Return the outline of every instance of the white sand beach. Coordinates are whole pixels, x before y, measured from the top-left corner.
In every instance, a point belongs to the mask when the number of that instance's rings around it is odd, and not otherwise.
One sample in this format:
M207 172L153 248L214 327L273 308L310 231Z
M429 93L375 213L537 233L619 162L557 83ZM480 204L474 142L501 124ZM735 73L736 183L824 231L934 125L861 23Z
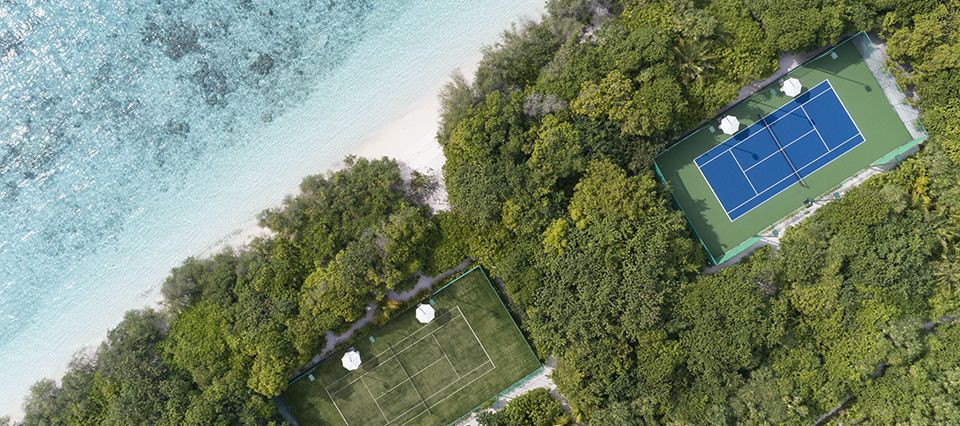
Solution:
M435 139L439 117L439 93L455 70L472 76L479 60L482 46L496 42L500 32L519 20L537 18L545 6L539 1L491 0L488 5L461 0L442 8L428 2L412 4L387 31L373 32L358 42L355 50L300 101L282 115L270 117L242 135L242 140L184 173L171 191L137 200L139 206L113 235L105 248L78 262L54 297L42 299L41 307L0 350L0 361L12 365L28 356L35 361L14 373L2 375L4 384L0 388L0 414L21 415L19 408L30 384L43 377L59 379L73 352L94 350L127 310L159 305L161 284L171 269L190 256L204 257L228 247L240 247L268 231L257 226L256 214L266 208L279 206L285 196L295 194L303 177L336 169L349 154L370 158L393 157L406 168L441 178L444 156ZM430 201L434 209L444 209L446 204L442 185Z
M439 127L441 102L439 96L448 79L436 84L422 96L397 115L377 128L351 150L350 155L373 159L387 157L399 161L406 172L415 171L432 176L438 181L439 185L434 195L428 202L434 211L444 210L448 208L442 170L445 160L442 149L435 138ZM227 235L197 254L201 257L211 255L228 247L238 248L242 247L257 237L269 235L270 231L259 226L255 218L251 218L246 224ZM450 70L450 75L459 72L469 80L477 69L481 56L477 54L459 66ZM317 173L324 173L341 168L343 163L337 163L328 170ZM294 195L299 190L293 187L286 195Z

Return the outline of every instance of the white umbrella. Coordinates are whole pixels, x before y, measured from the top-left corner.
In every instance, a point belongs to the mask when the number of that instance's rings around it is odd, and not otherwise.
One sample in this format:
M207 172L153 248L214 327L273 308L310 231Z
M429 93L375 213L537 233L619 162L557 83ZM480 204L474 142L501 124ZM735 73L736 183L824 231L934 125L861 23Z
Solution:
M352 349L344 354L341 360L343 367L348 370L356 370L360 366L361 362L360 355L358 351Z
M735 116L727 115L721 119L719 128L726 134L732 134L736 133L739 128L740 124L739 120Z
M796 97L801 93L802 89L802 85L798 79L794 78L789 78L783 82L780 90L790 97Z
M425 324L431 322L435 317L435 310L431 305L427 304L420 304L416 310L416 317L418 321Z

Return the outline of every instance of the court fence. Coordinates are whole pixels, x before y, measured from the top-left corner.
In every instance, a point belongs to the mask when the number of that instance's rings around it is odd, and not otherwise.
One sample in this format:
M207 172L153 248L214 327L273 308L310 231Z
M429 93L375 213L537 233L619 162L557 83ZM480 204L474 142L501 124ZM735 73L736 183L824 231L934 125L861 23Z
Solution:
M906 95L907 91L903 89L889 69L897 66L887 58L884 44L875 42L868 32L862 31L844 37L834 45L817 51L801 63L789 69L778 72L784 74L831 54L841 45L850 42L855 46L869 69L876 79L887 98L913 139L884 155L871 164L871 167L896 164L903 160L913 150L917 149L929 137L921 121L919 112ZM801 206L763 231L746 239L733 248L715 256L690 221L685 218L688 227L701 245L711 265L718 266L743 254L761 243L765 232L780 227L785 223L796 223L806 206ZM777 75L769 77L769 82L758 87L751 93L723 108L716 116L721 116L754 94L775 87L783 75ZM709 117L667 147L667 152L686 139L708 122ZM653 164L655 173L662 186L670 187L655 160ZM672 203L678 210L685 211L676 198L670 190ZM821 194L819 198L836 191L842 184ZM862 172L854 174L851 178L861 175Z
M450 286L477 270L481 273L487 283L495 293L497 299L509 315L515 328L523 337L529 351L538 361L539 367L531 373L496 394L491 400L497 400L521 386L544 371L544 365L531 346L527 337L522 331L513 316L513 312L506 306L496 285L490 280L489 276L482 266L478 264L467 269L455 278L433 291L429 292L428 296L408 301L408 305L397 313L399 315L416 308L419 303L431 299ZM282 417L289 423L295 426L299 423L286 401L282 396L271 398ZM288 381L288 386L308 376L323 363L338 352L334 349L315 362L308 368ZM338 347L348 346L352 342L371 336L377 327L373 327L362 333L358 332L346 342L341 342ZM485 404L480 404L450 424L455 424L471 415Z

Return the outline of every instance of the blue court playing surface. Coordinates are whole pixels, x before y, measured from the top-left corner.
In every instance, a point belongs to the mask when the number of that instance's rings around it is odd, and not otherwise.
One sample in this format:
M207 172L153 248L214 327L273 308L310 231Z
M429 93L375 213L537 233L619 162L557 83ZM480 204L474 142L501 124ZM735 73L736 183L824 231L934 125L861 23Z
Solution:
M829 82L825 80L749 126L695 159L697 166L731 221L735 220L795 184L804 184L803 179L862 143L864 137Z

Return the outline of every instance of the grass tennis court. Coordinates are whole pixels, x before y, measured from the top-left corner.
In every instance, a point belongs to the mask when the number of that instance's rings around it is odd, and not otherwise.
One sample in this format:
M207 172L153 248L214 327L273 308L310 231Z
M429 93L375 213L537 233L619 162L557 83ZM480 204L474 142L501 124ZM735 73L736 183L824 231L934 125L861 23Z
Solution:
M721 114L735 116L747 127L732 136L720 132L715 119L694 130L654 160L657 172L670 187L676 203L716 264L762 231L803 206L806 200L816 199L834 189L845 180L913 139L888 99L876 77L867 65L855 41L866 34L860 34L845 41L826 53L796 68L778 80ZM804 92L793 99L778 90L779 82L792 77L801 81Z
M540 368L540 364L481 269L474 268L431 297L437 315L428 325L416 321L413 309L407 310L353 345L361 354L362 362L358 370L348 371L341 366L340 358L346 350L338 351L290 385L282 397L301 425L434 425L452 422L503 390Z

